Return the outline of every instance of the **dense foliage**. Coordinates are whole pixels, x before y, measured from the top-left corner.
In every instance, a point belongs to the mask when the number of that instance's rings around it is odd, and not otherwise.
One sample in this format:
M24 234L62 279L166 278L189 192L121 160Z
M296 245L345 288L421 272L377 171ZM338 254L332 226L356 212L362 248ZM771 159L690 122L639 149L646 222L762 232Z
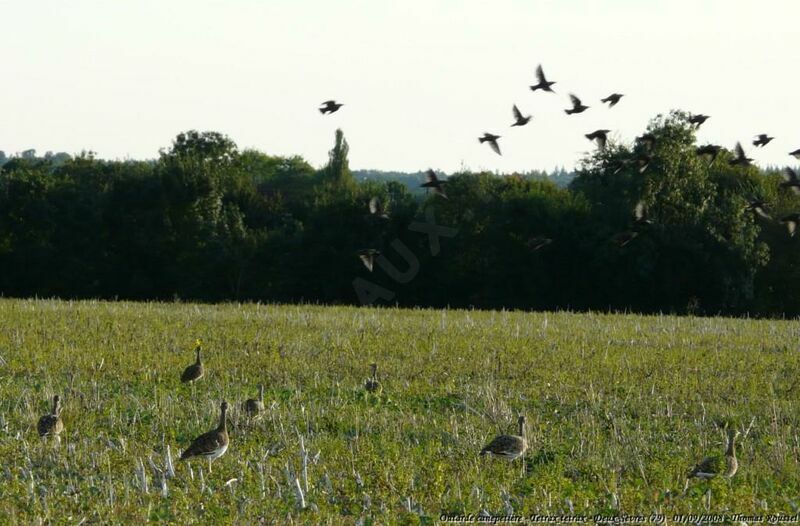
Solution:
M502 176L464 171L448 178L445 198L409 191L414 184L367 172L356 178L348 167L348 143L339 130L327 165L316 170L301 158L278 157L251 150L240 151L230 139L217 133L182 132L156 161L105 161L86 153L72 159L59 154L41 158L29 154L5 159L0 172L0 291L3 295L78 298L304 301L331 303L380 302L404 305L499 307L534 309L591 309L775 315L800 313L800 250L781 224L756 217L746 204L757 197L768 203L774 218L798 210L797 198L779 188L780 174L751 167L731 166L725 149L711 165L695 154L696 140L684 113L655 117L648 129L657 139L648 168L641 173L635 159L643 153L644 144L611 144L587 158L569 187L558 186L537 172ZM382 251L371 275L356 255L368 247ZM388 218L370 215L368 204L373 195L388 207ZM633 209L640 200L646 207L648 224L633 225ZM622 247L612 241L615 235L635 227L638 237ZM532 238L550 237L554 242L535 251L531 247Z

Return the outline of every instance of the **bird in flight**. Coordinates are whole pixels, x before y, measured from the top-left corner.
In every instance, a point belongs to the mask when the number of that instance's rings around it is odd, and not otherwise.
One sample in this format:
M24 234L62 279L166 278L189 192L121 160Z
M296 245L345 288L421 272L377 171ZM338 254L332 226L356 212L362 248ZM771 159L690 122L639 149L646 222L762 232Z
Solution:
M709 168L713 163L717 156L721 150L721 146L710 144L696 148L696 155L705 157L708 161Z
M577 113L581 113L590 107L583 105L581 101L578 97L573 94L569 95L572 104L572 108L564 110L566 114L570 115Z
M446 182L438 179L435 172L431 169L429 169L426 174L427 181L419 186L426 188L432 188L435 193L446 199L448 199L443 186Z
M735 157L728 162L732 166L740 165L743 166L750 166L751 162L753 159L746 157L745 153L742 147L740 142L737 142L734 152Z
M800 222L800 213L795 213L784 216L780 220L781 223L785 224L789 233L790 237L794 237L797 227Z
M600 150L605 150L607 141L607 135L610 130L604 129L600 129L585 135L586 138L592 141L595 141L597 145Z
M499 155L502 155L497 141L501 137L487 132L483 136L478 139L480 143L488 142L493 151Z
M633 211L634 217L634 223L638 225L647 225L652 224L652 221L647 218L647 213L646 208L644 202L640 200L636 205Z
M369 272L373 272L375 258L380 255L380 251L376 249L364 249L357 252L360 259Z
M330 114L335 112L339 110L344 104L338 103L334 100L329 100L322 103L319 109L320 113L325 114Z
M514 105L512 109L513 114L515 121L511 126L523 126L527 124L531 120L532 116L530 115L524 117L516 105Z
M613 93L612 94L602 99L601 98L601 102L609 104L609 108L614 107L621 99L624 95L625 94Z
M552 243L552 239L540 236L536 237L529 238L526 244L531 251L537 251L542 248Z
M710 117L706 115L700 114L696 114L698 115L693 115L689 117L688 122L696 127L694 128L697 129Z
M759 134L755 140L753 141L753 145L757 147L763 147L767 145L768 143L774 139L774 137L769 136L766 134Z
M547 80L544 73L541 65L538 65L536 72L537 80L537 84L529 87L533 91L540 89L544 91L555 93L554 92L551 87L557 82L552 82Z
M385 207L378 197L372 197L369 202L369 210L371 215L374 216L385 219L388 219L388 213Z
M800 160L800 149L798 149L789 153L789 154L799 160Z
M640 144L644 144L647 150L651 152L654 148L656 143L656 138L654 134L650 133L646 133L636 138L636 141L640 143Z
M764 201L759 199L752 199L748 204L746 208L761 217L767 219L771 219L771 217L766 211L766 206Z
M612 238L613 242L617 244L620 248L625 246L628 244L640 234L635 231L626 231L617 234Z
M784 179L784 181L779 185L784 188L789 188L794 194L800 195L800 180L797 173L791 168L787 167L782 174Z

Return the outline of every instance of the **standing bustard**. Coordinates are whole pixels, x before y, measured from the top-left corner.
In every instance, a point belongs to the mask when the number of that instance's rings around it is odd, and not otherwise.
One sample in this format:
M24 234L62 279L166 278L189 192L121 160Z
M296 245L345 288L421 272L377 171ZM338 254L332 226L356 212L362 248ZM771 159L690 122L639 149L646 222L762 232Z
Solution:
M209 463L209 473L211 473L211 463L225 453L229 445L229 439L226 422L226 416L228 405L224 400L221 405L221 413L219 425L214 429L201 435L194 439L190 446L182 452L180 460L186 460L192 457L204 457L208 459Z
M518 417L519 435L501 435L496 437L480 451L481 456L489 454L512 461L522 456L528 448L528 444L525 435L525 417L521 415Z
M735 450L735 442L740 433L739 431L730 430L728 434L727 448L724 455L715 455L706 457L701 461L689 472L687 480L694 477L705 479L709 479L718 476L722 476L726 478L731 478L736 474L738 467L738 463Z
M365 381L365 388L368 392L375 393L379 393L382 391L382 387L380 383L377 378L377 364L375 363L370 364L371 370L371 377Z
M40 437L53 436L57 437L62 432L64 427L60 415L61 408L60 403L60 397L56 394L53 398L52 412L41 417L38 422L37 429Z
M196 351L196 359L195 363L187 367L183 372L181 376L181 383L191 383L203 377L204 373L204 368L201 359L201 351L202 341L198 339L196 342L195 353Z
M259 395L258 399L251 398L246 400L244 404L244 409L248 416L254 418L264 411L264 388L263 384L259 386Z

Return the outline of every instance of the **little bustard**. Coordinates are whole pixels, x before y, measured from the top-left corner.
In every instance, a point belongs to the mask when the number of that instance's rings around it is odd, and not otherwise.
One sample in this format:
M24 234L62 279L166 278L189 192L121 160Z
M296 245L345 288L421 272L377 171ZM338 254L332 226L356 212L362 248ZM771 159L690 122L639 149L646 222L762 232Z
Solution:
M244 408L245 412L249 417L254 418L260 415L264 410L264 386L259 384L259 396L257 400L252 398L248 399L244 402Z
M378 394L382 391L382 387L380 383L377 378L377 364L375 363L370 364L371 370L371 377L365 381L365 389L369 392Z
M481 456L489 454L512 461L522 456L528 448L528 444L525 435L525 416L519 415L518 422L519 435L501 435L496 437L480 451Z
M211 463L225 453L229 445L229 439L226 422L226 416L228 405L224 400L221 405L221 414L219 424L216 428L199 436L193 440L190 446L182 452L180 460L186 460L193 457L203 457L208 459L209 465L209 473L211 473Z
M60 397L56 394L53 398L53 404L51 413L45 415L40 418L38 422L37 429L40 437L53 436L58 437L64 428L60 415L61 408L60 403Z
M741 432L732 430L728 434L727 447L724 455L715 455L706 457L701 461L689 472L687 482L691 478L709 479L718 476L729 478L733 477L736 473L738 469L738 463L735 450L735 441Z
M204 368L201 359L201 350L202 342L198 339L196 342L195 353L196 351L196 359L195 363L187 367L183 372L181 376L181 383L191 383L203 377L204 373Z

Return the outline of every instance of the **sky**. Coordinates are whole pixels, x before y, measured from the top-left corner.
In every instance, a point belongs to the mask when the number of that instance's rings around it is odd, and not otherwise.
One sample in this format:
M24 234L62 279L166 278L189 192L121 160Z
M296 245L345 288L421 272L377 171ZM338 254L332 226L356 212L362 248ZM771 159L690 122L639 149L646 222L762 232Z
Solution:
M698 139L732 148L738 140L760 165L790 165L789 151L800 148L797 48L800 2L725 0L550 0L334 0L69 0L0 0L2 65L0 72L0 149L10 154L31 148L72 153L88 150L108 159L153 159L179 132L194 129L224 132L240 146L275 155L300 155L316 167L324 164L339 126L350 144L350 168L414 171L432 168L449 172L464 169L506 172L573 167L594 147L583 135L599 128L611 129L613 141L632 141L655 115L678 109L712 116L700 129ZM557 94L529 91L541 62ZM565 116L569 93L575 93L591 108L581 115ZM476 140L484 131L500 135L501 157ZM510 128L514 103L533 118L525 128ZM338 113L323 117L316 108L330 98L346 104ZM761 151L749 144L759 132L777 137ZM626 96L611 110L598 101L614 91Z

